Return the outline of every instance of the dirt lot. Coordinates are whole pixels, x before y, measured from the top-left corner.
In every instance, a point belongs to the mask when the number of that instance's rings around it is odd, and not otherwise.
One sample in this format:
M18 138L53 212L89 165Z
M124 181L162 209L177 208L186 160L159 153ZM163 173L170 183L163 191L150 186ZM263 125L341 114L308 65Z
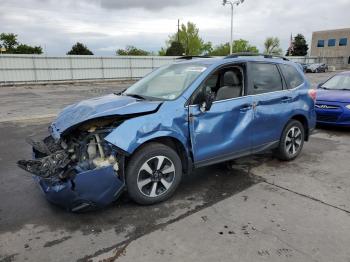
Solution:
M24 143L24 138L30 136L41 136L45 134L48 124L62 107L76 101L117 91L126 87L131 83L87 83L71 85L61 85L6 87L0 88L0 255L0 261L97 261L105 259L109 261L250 261L341 261L350 262L350 164L349 160L350 146L350 129L318 128L297 160L287 163L276 160L268 153L237 160L232 164L233 170L228 170L223 164L196 170L191 176L185 178L175 196L165 203L146 207L136 205L125 196L105 210L80 215L68 213L46 202L30 176L15 166L16 160L30 157L30 148ZM328 78L332 73L307 75L314 86Z

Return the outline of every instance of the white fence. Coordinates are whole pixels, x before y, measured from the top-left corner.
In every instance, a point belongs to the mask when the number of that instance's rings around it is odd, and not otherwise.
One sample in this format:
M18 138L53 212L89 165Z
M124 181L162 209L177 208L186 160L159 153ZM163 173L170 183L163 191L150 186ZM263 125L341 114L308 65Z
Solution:
M2 54L0 57L0 84L23 82L37 82L58 81L67 80L65 81L80 80L103 79L133 79L142 77L154 69L166 64L173 62L176 57L144 56L119 56L109 57L87 56L69 56L55 57L39 55L10 55Z
M142 77L156 68L174 61L176 57L148 56L117 56L109 57L87 56L67 56L55 57L39 55L16 55L2 54L0 57L0 84L7 84L29 82L67 81L84 80L113 79L136 79ZM302 63L312 63L323 62L338 68L344 67L348 62L345 58L339 57L328 58L312 57L287 57L292 61Z

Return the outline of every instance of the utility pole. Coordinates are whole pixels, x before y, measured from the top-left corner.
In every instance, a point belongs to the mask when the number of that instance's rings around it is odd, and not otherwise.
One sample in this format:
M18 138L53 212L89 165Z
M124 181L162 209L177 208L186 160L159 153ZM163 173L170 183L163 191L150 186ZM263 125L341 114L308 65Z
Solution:
M230 54L234 53L233 52L233 4L231 4L231 27L230 42Z
M233 50L233 9L234 5L238 6L238 5L243 3L245 1L243 0L239 0L233 1L227 0L223 0L222 4L223 4L224 7L227 3L228 4L231 6L231 27L230 44L230 54L232 54Z
M177 41L180 42L179 36L180 26L180 19L178 19L178 23L177 28L178 26L177 35Z

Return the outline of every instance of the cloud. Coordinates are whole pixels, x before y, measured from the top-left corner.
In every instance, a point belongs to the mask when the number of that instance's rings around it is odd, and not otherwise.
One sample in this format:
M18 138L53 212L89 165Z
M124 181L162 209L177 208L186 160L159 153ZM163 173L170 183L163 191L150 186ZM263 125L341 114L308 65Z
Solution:
M49 55L64 55L76 41L84 42L96 55L114 55L116 49L131 45L151 51L157 51L163 46L167 36L177 31L177 18L183 23L191 20L199 27L202 38L215 44L229 41L230 23L230 7L222 6L219 0L192 1L184 0L175 0L171 1L157 0L114 1L107 0L0 0L0 32L12 32L18 34L20 42L33 45L41 45ZM283 0L277 1L255 0L246 0L243 4L234 8L234 39L242 38L257 46L263 52L263 43L267 36L279 36L283 50L288 47L290 34L302 33L310 42L312 31L318 30L349 27L348 18L349 0L320 1L316 0Z
M112 8L113 9L120 9L141 8L149 10L158 10L170 7L188 6L193 4L194 2L198 2L198 0L191 0L193 1L185 0L173 0L169 1L163 0L137 0L125 1L105 0L101 0L101 7L108 9Z

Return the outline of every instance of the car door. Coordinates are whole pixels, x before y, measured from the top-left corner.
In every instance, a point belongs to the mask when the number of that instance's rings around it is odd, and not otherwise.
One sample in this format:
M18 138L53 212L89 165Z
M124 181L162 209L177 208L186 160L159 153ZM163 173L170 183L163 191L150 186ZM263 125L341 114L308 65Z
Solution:
M252 97L244 96L245 82L245 72L241 66L242 80L242 92L239 96L233 97L225 97L225 99L218 99L214 101L211 107L208 111L202 112L199 105L195 102L189 106L189 124L192 148L195 166L202 166L224 161L242 155L250 153L251 143L250 139L251 129L251 123L253 118L252 101ZM218 85L209 89L217 94L219 93L219 89L223 87L223 80L220 80L228 68L224 68L218 74ZM208 87L206 87L204 82L202 89L208 92Z
M256 152L276 145L279 141L283 129L290 112L290 104L293 99L290 91L285 88L282 76L276 64L263 62L251 62L248 66L248 77L249 81L248 88L248 93L252 98L253 102L254 114L252 140L252 151Z

